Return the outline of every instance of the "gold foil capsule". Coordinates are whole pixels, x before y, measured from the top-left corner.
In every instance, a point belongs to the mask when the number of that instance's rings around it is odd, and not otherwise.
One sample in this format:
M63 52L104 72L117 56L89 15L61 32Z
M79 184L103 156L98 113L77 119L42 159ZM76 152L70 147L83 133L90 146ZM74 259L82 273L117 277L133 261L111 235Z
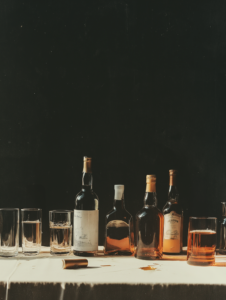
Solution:
M63 264L63 269L71 269L86 268L88 265L88 260L86 259L64 259L62 260Z

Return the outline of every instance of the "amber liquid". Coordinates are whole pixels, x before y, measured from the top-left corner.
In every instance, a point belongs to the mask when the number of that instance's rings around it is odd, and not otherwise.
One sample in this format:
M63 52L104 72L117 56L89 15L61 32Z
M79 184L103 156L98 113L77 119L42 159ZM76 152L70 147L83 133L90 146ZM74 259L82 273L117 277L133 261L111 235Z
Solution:
M127 223L120 220L115 220L110 222L107 226L106 232L105 253L106 254L112 254L131 255L134 251L133 238L130 226Z
M213 265L215 262L216 240L216 232L211 230L193 230L188 233L188 241L187 254L188 264L197 265Z
M136 246L135 257L141 259L158 259L162 257L163 247L163 229L164 219L162 214L160 210L156 207L150 206L152 207L144 207L137 216L136 223Z

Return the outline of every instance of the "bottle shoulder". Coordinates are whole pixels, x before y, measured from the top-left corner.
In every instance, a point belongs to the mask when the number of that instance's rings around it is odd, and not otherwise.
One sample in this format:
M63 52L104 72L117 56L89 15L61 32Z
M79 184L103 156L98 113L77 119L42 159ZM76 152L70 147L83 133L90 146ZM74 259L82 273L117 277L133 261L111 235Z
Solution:
M129 213L124 209L120 209L120 210L113 207L112 210L110 210L106 216L106 221L108 222L114 220L122 220L126 222L128 222L133 219L131 214Z
M91 189L81 189L79 193L76 195L75 199L80 200L84 198L89 198L87 197L94 198L99 201L99 199L96 193Z
M140 219L150 217L158 217L162 218L163 216L163 215L160 209L159 209L155 206L147 206L143 207L136 215L136 218Z
M75 209L82 210L97 210L99 207L99 200L96 194L90 189L83 189L76 195L75 200Z
M167 201L167 202L163 208L163 212L164 216L166 214L168 214L173 211L177 213L178 214L183 215L183 210L180 204L181 203L179 203L175 201L170 201L171 200Z

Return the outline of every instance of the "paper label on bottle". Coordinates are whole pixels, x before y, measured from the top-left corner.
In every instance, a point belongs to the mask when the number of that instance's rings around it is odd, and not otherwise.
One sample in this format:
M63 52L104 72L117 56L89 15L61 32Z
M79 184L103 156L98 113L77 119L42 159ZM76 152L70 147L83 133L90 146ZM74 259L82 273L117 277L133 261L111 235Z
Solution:
M73 242L74 240L73 246L74 250L79 251L97 251L98 249L98 236L99 214L99 210L89 210L91 211L83 210L74 210L74 233L73 238L74 236Z
M164 241L165 239L176 240L180 240L181 224L181 215L177 214L177 213L173 211L168 214L164 215Z

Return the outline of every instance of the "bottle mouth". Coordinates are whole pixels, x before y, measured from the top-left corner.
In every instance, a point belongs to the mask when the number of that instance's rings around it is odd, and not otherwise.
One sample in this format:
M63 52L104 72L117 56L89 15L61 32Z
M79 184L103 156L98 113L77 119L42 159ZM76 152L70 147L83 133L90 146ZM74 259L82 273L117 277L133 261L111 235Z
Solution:
M124 185L114 185L114 189L119 189L117 190L121 189L119 190L124 190Z

